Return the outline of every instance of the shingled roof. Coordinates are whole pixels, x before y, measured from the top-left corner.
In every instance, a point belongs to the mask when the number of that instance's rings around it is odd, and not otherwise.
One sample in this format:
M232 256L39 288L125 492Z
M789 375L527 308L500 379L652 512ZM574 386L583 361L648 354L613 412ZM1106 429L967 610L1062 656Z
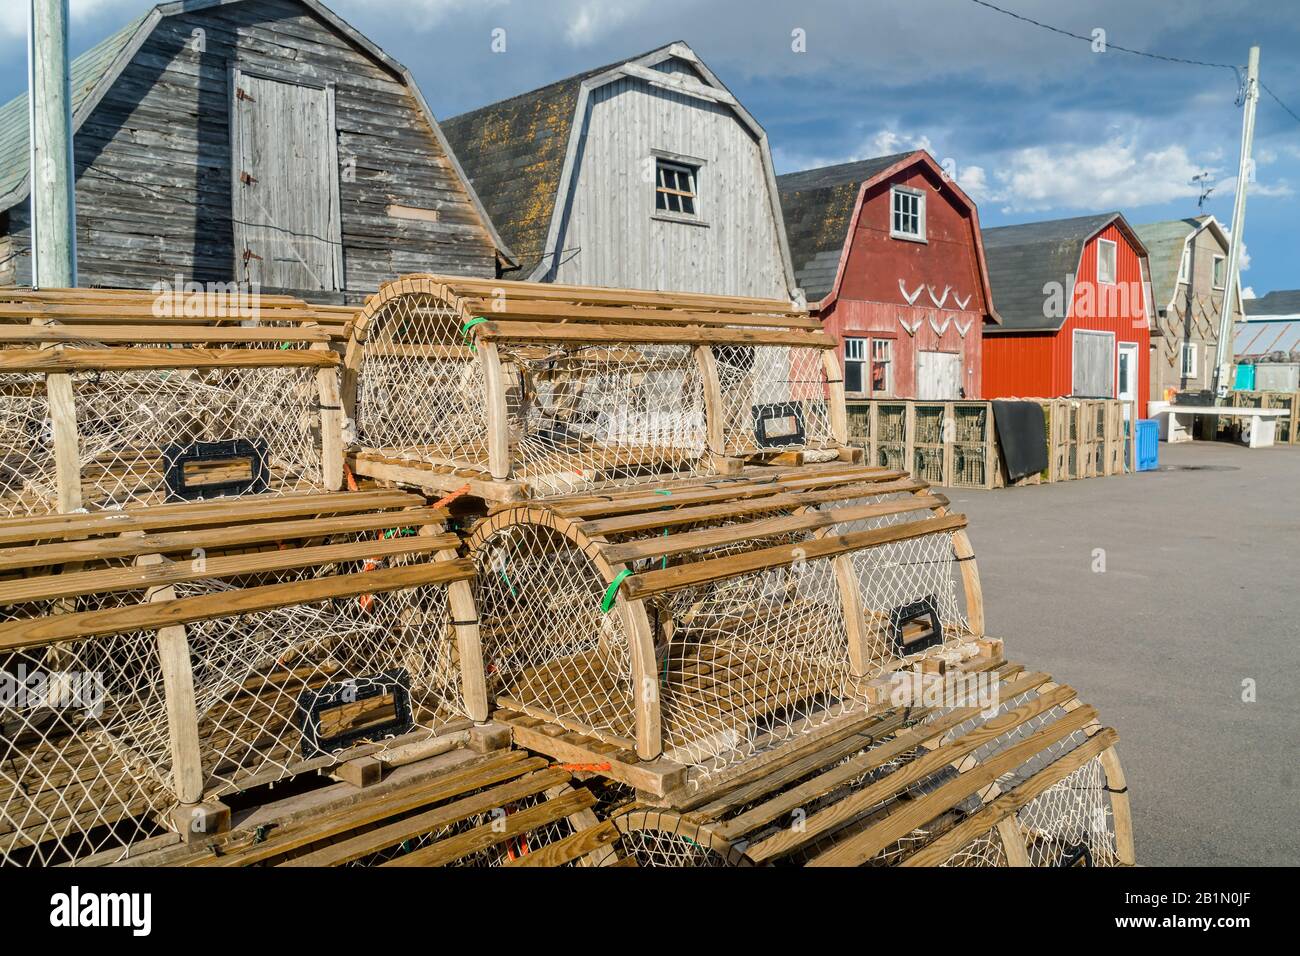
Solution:
M1251 320L1258 317L1281 316L1300 316L1300 290L1276 290L1258 298L1244 300L1246 308L1246 314Z
M519 261L521 277L531 274L542 259L557 196L582 82L628 61L623 59L442 121L442 130L475 189L483 199L490 216Z
M159 22L170 16L193 13L240 0L173 0L157 5L75 59L70 66L74 135ZM457 158L447 146L445 136L409 70L327 7L321 0L295 0L312 14L346 38L399 78L407 86L449 161L465 183L468 196L497 248L499 258L509 265L514 265L514 254L502 239L460 166ZM23 93L0 108L0 213L26 199L28 192L29 135L27 94Z
M983 229L982 236L994 303L1003 320L1001 327L985 330L992 333L1031 331L1058 331L1064 323L1065 316L1044 316L1044 287L1049 282L1067 284L1067 302L1073 295L1073 276L1077 274L1081 253L1088 240L1122 215L1118 211L1102 214Z
M862 184L912 155L915 151L890 155L781 175L776 179L797 283L804 289L809 304L819 302L829 294L834 286L842 251L850 230L858 194Z

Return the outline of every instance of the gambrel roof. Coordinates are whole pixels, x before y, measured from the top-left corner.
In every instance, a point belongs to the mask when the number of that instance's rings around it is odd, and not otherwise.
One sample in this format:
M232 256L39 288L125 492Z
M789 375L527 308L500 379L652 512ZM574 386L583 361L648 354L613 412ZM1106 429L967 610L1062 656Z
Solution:
M70 66L74 136L156 27L165 18L238 3L254 3L258 0L174 0L154 6L150 11L74 59ZM437 143L463 184L472 203L501 258L512 264L515 256L504 243L470 183L409 70L318 0L294 0L401 80L408 89L432 131ZM29 187L29 110L26 91L0 108L0 213L27 199Z
M868 189L912 166L923 165L942 178L945 187L970 214L985 301L991 303L988 319L995 323L1001 320L991 297L989 278L984 265L976 205L957 185L945 176L941 167L926 150L906 152L786 174L777 178L787 234L797 279L811 306L828 307L838 292L856 223L861 214L863 200Z
M591 91L621 79L635 78L661 89L728 106L759 143L769 187L769 199L790 289L795 286L765 131L685 43L677 41L628 59L593 69L443 121L443 130L495 222L520 261L520 278L541 279L553 265L551 256L559 240L562 211L558 198L567 194L574 177L584 130L582 121ZM655 69L671 60L685 61L695 75L686 77Z
M1146 249L1119 211L1100 214L990 228L981 233L995 304L1004 324L996 332L1058 331L1067 319L1066 314L1050 316L1044 315L1045 285L1053 282L1065 285L1065 302L1071 302L1084 248L1090 240L1113 223L1138 251L1146 275Z

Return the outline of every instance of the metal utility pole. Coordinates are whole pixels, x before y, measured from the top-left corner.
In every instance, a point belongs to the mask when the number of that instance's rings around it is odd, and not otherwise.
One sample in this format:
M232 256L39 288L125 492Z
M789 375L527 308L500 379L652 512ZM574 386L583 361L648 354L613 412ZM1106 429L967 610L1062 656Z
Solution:
M1221 399L1226 396L1231 386L1230 378L1235 357L1233 319L1233 304L1238 283L1240 250L1243 243L1247 186L1252 166L1251 153L1258 96L1259 46L1251 46L1244 91L1242 139L1231 226L1230 244L1219 328L1217 363L1213 383L1216 395Z
M36 287L73 287L77 284L74 181L68 41L69 0L31 0L29 23L29 82L30 198L32 246L32 285Z

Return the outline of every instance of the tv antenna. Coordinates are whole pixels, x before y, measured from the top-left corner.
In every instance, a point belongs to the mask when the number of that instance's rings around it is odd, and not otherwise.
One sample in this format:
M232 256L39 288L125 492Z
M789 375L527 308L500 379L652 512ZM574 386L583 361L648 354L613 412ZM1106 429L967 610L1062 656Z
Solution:
M1197 186L1200 190L1198 201L1198 212L1203 212L1205 203L1215 189L1215 185L1208 185L1212 174L1208 171L1204 171L1193 177L1190 183Z

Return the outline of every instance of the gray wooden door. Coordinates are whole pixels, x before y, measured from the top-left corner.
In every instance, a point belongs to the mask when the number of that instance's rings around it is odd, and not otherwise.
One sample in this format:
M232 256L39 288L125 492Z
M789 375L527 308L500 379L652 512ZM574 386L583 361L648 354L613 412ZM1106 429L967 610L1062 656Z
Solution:
M1075 329L1072 350L1072 395L1091 398L1115 398L1115 355L1116 347L1114 333Z
M962 380L962 357L960 353L929 351L918 351L916 355L916 398L926 400L948 400L961 398L960 391Z
M330 292L343 288L341 232L338 193L338 166L332 89L308 87L259 77L235 70L232 76L232 121L233 203L236 274L240 280L266 288Z

